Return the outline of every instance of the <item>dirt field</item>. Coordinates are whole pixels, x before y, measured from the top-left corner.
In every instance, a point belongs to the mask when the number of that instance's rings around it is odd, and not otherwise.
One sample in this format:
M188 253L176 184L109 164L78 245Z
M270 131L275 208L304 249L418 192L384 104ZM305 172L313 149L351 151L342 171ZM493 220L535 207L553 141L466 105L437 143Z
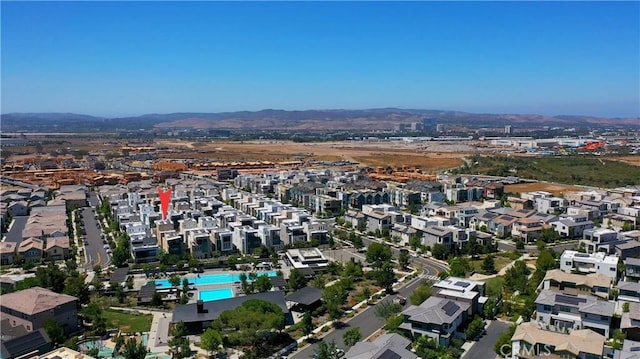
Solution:
M399 142L378 142L368 143L356 142L297 143L285 141L218 142L179 142L159 141L156 145L165 147L184 150L178 157L187 158L198 158L225 161L270 161L309 160L326 161L348 160L367 166L406 166L419 167L426 171L436 171L442 169L456 167L462 165L465 153L451 152L433 152L413 144L407 144Z
M630 164L636 166L640 166L640 155L636 155L637 156L635 156L613 157L608 159L614 161L618 161Z
M523 183L512 185L505 185L505 192L516 192L523 193L521 192L540 191L544 191L552 193L557 196L562 193L571 192L575 192L583 190L575 186L547 183L536 182L534 183Z

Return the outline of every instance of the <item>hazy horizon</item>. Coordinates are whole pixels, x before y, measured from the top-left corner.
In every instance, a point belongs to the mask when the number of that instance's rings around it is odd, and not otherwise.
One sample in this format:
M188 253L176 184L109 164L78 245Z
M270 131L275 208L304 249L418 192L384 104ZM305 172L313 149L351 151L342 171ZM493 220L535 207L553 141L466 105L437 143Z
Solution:
M258 111L264 109L308 110L313 109L369 109L378 108L427 109L476 113L560 115L636 118L640 116L640 2L23 2L1 1L1 105L2 113L74 113L105 117L127 117L153 113Z

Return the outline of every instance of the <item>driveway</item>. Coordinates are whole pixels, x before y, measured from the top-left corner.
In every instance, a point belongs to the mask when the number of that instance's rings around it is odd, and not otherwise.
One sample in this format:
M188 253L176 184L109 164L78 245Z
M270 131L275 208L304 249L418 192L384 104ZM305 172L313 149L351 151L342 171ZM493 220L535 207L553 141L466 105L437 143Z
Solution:
M512 324L510 323L495 320L491 322L487 328L487 332L480 340L473 344L469 350L464 353L462 357L465 358L492 359L496 358L496 354L494 350L494 345L501 334L507 331Z
M11 226L5 236L4 241L9 242L13 242L19 244L22 240L22 232L26 225L29 216L17 216L13 218Z

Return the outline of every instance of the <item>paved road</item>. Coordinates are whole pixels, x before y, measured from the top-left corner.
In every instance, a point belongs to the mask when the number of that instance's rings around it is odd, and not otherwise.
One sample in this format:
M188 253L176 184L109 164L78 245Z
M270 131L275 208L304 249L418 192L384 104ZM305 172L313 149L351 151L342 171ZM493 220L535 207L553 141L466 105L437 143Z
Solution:
M488 325L487 333L466 352L463 356L463 358L467 358L492 359L496 358L496 354L494 351L494 345L501 334L508 330L508 328L513 324L495 320Z
M19 244L22 240L22 233L28 220L29 216L15 216L13 220L11 227L6 234L4 241L17 243Z
M87 199L90 206L94 208L98 206L100 203L100 202L95 192L89 192Z
M106 251L101 237L102 229L98 226L98 222L95 218L95 210L92 208L82 208L79 210L83 215L82 221L85 223L86 235L82 236L86 239L87 243L85 247L87 262L83 268L90 271L95 265L99 264L103 267L109 263L110 258Z

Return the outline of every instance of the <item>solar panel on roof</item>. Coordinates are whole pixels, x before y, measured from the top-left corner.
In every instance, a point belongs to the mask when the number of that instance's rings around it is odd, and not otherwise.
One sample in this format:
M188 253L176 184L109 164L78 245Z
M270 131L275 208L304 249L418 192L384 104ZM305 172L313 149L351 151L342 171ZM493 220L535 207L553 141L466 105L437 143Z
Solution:
M378 355L378 359L400 359L403 357L389 349L386 349L379 357Z
M448 316L452 316L460 307L455 303L451 301L448 301L442 308L442 309L446 314Z
M640 351L640 347L632 347L630 350L631 352L635 352Z
M558 295L560 294L556 295L555 300L556 302L561 303L573 305L577 305L581 303L586 303L587 300L585 298L575 297L564 295Z
M576 253L575 252L574 257L582 257L587 258L585 257L589 257L591 256L585 253Z
M454 285L459 286L465 288L466 288L471 285L469 284L471 283L459 281L455 283L454 284Z

